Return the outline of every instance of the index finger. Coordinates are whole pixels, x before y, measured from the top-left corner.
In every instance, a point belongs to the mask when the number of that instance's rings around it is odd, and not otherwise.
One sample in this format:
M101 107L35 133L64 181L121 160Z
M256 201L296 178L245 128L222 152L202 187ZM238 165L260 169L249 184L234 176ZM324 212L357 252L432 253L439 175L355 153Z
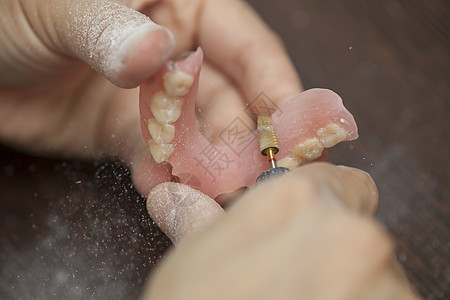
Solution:
M218 1L206 1L199 25L199 44L205 50L206 58L216 66L225 72L240 88L246 101L250 101L263 91L276 103L280 103L303 90L300 80L279 38L261 19L245 1L216 0ZM222 17L225 12L226 16Z

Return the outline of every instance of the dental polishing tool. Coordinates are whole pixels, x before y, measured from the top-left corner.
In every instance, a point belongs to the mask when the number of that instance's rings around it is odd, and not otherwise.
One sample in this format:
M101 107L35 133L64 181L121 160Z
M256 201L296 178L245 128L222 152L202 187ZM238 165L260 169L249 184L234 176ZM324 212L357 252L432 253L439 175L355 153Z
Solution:
M290 171L290 169L283 167L278 167L276 163L275 154L277 154L279 150L277 139L273 126L268 115L266 114L259 114L257 120L257 127L258 137L260 149L261 154L268 157L268 161L270 165L270 168L259 175L256 181L258 183L265 181L271 178L277 177L281 175Z

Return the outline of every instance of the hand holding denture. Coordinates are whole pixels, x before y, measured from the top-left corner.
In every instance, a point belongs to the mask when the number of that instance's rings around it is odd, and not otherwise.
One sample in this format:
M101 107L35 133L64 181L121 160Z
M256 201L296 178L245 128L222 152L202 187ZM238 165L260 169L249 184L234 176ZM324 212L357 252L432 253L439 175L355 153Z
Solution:
M315 89L291 98L302 90L295 71L278 39L244 2L223 0L211 1L134 1L129 3L144 13L104 0L86 1L26 0L2 2L1 19L3 23L1 36L0 63L2 71L0 75L0 137L11 145L30 152L73 156L94 157L101 155L118 156L132 166L136 187L144 196L157 184L178 178L182 182L189 183L185 175L191 176L192 184L212 197L251 185L265 166L264 159L258 153L254 135L256 106L251 103L262 91L279 110L270 112L282 147L278 156L280 165L294 167L320 157L323 149L343 140L356 139L357 131L353 118L344 108L339 97L330 91ZM167 62L171 54L198 49L195 54L175 63ZM182 94L173 94L169 86L181 84L187 88ZM138 90L117 88L141 85L140 114L138 110ZM166 110L174 110L172 116L163 116ZM216 145L223 140L229 145ZM227 18L221 18L223 12L227 12ZM201 133L197 129L196 114ZM139 130L142 124L143 139Z
M260 155L255 134L255 114L261 103L252 101L262 92L277 109L270 111L280 145L278 165L292 168L320 158L324 149L344 140L357 138L357 128L352 116L343 106L339 96L328 90L310 90L292 97L301 91L300 81L278 39L244 2L224 0L210 1L134 1L129 3L143 13L107 0L82 1L30 0L16 1L2 1L0 11L2 26L0 57L0 138L11 145L26 151L47 155L53 154L83 157L118 156L132 167L135 186L146 196L154 186L177 178L214 198L223 193L232 192L243 186L252 186L258 176L267 166L265 158ZM194 54L169 62L170 55L197 49ZM141 94L138 89L123 89L118 87L132 87L140 84ZM226 12L227 18L220 17Z
M122 88L135 87L154 75L174 55L201 47L204 52L202 71L203 80L198 89L196 107L202 111L201 124L203 133L213 140L237 117L247 126L254 126L254 120L244 112L246 105L263 90L277 105L301 91L300 81L279 40L250 8L245 2L224 0L208 1L129 1L130 6L140 12L114 2L105 0L83 1L30 0L16 1L2 1L0 14L2 25L0 57L0 126L0 138L12 146L30 152L47 155L62 155L91 158L103 155L120 157L132 167L136 186L145 196L155 185L173 179L168 164L157 164L150 154L149 140L143 140L140 131L140 116L138 108L139 90ZM201 57L196 54L195 73L189 74L197 80ZM195 96L196 82L189 91L191 99ZM142 97L151 97L144 90ZM186 100L182 109L186 110L188 101Z
M367 217L374 212L377 201L376 187L370 177L365 173L356 169L334 166L324 163L314 163L295 170L279 178L250 190L230 207L225 215L216 210L215 214L205 215L204 211L215 201L205 195L180 183L165 183L155 188L149 199L152 208L161 207L156 215L166 225L165 230L177 246L151 276L143 299L177 299L181 294L183 299L346 299L418 300L410 288L405 276L397 265L393 253L393 244L378 224Z
M368 176L354 169L352 180L330 165L312 164L266 186L262 185L244 196L226 216L214 197L253 184L259 174L267 168L266 161L260 154L254 131L256 107L252 105L260 94L277 108L268 112L280 145L278 164L292 169L322 157L324 149L343 141L357 138L357 127L351 114L345 109L339 96L328 90L316 89L303 92L299 79L279 40L243 1L224 0L172 1L123 1L130 7L112 1L7 0L0 3L0 139L13 147L38 154L93 158L104 155L119 157L131 166L137 189L145 195L162 182L150 195L147 205L152 216L175 243L186 240L161 268L161 273L155 276L150 293L201 293L191 299L212 299L220 291L230 299L244 299L262 286L270 292L262 295L274 300L284 293L296 296L299 286L295 280L280 282L279 278L309 278L307 271L314 271L311 289L300 289L309 300L329 296L323 286L331 287L345 299L361 294L380 291L384 294L412 296L393 270L390 243L376 226L347 212L344 207L367 214L373 211L376 201L376 189ZM365 285L363 290L352 280L343 280L339 272L346 262L356 281ZM261 270L252 282L241 281L254 270L244 268L249 260ZM185 237L215 222L214 226L191 239ZM169 60L182 52L196 50L193 54L174 61ZM222 280L214 281L210 270L221 272ZM375 256L375 260L365 261L366 250ZM307 254L299 261L292 259L302 251ZM175 179L198 189L177 183L166 183ZM324 269L323 260L330 264Z

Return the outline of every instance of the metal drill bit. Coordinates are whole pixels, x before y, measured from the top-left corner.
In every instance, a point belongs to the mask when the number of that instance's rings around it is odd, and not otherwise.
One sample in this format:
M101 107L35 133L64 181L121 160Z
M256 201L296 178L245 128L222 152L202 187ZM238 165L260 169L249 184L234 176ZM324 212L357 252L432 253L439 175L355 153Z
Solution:
M264 114L259 114L257 121L257 127L260 150L261 154L268 157L271 168L276 168L276 162L275 155L279 150L278 144L274 129L272 124L268 115Z
M257 183L265 181L271 178L277 177L285 173L291 171L287 168L283 167L277 167L276 163L275 154L279 152L279 147L273 126L268 115L264 114L259 114L257 121L257 127L260 150L261 154L269 157L270 168L259 175L257 179Z

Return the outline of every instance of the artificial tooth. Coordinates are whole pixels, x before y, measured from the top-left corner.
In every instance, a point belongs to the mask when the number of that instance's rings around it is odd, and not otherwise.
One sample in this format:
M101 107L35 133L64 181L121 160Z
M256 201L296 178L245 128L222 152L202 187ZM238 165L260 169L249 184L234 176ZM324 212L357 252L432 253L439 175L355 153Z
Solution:
M175 71L170 71L165 74L163 78L163 84L168 95L173 96L183 96L187 94L195 79L190 75L182 71L178 70L173 70Z
M302 161L307 162L311 161L320 157L322 153L324 148L320 142L318 138L314 137L296 145L293 149L292 151L293 155L300 159Z
M151 99L150 108L156 120L163 124L172 123L178 120L181 113L181 109L183 102L182 98L172 97L169 96L165 93L161 91L154 94Z
M166 144L170 143L173 139L174 138L175 130L174 126L170 124L162 124L156 120L151 118L148 122L148 129L151 136L154 142L158 144Z
M317 130L317 135L320 140L320 141L324 147L328 148L333 146L343 141L344 141L347 136L347 132L343 128L336 124L330 124L325 127Z
M299 160L292 156L287 156L279 160L278 161L277 165L280 167L285 167L292 170L293 169L299 166Z
M153 157L154 160L158 163L160 163L167 160L174 150L174 148L172 144L159 144L151 140L150 139L149 144L150 152Z

